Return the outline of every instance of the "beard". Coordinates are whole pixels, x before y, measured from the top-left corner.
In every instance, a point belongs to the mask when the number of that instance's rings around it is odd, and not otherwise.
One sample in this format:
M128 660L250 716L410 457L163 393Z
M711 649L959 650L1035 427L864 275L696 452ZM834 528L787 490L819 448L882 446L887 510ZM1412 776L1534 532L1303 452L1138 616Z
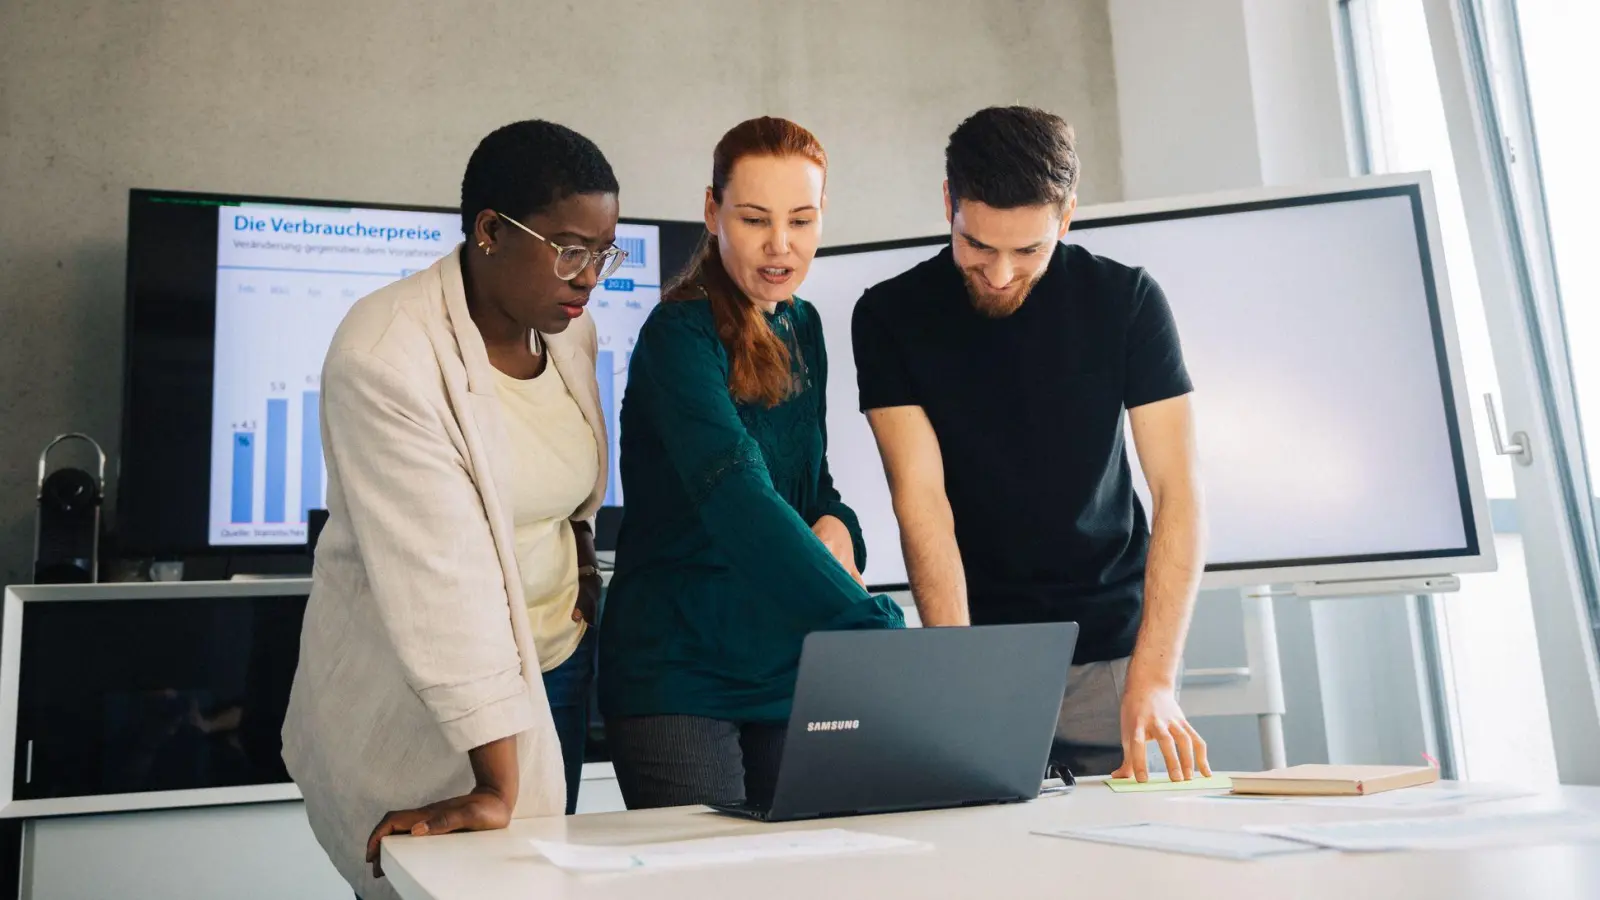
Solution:
M961 273L971 304L976 311L987 318L998 319L1009 317L1019 309L1045 274L1045 269L1035 273L1024 283L1011 286L1000 292L985 287L973 273L963 269Z

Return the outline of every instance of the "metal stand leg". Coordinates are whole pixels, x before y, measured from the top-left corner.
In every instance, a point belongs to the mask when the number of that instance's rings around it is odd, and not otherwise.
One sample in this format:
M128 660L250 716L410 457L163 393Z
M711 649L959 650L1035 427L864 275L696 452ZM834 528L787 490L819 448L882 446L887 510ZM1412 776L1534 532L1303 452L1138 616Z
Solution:
M1282 715L1277 713L1259 714L1258 719L1263 758L1263 768L1268 769L1275 769L1287 766L1282 719Z
M1263 764L1267 769L1280 768L1286 765L1282 716L1285 711L1281 667L1273 604L1269 588L1264 586L1258 589L1241 591L1242 596L1247 654L1253 675L1252 686L1257 692Z
M1282 720L1285 704L1272 597L1268 587L1241 589L1241 597L1247 666L1240 667L1187 669L1183 672L1182 707L1189 716L1256 715L1259 722L1264 768L1280 768L1287 764Z

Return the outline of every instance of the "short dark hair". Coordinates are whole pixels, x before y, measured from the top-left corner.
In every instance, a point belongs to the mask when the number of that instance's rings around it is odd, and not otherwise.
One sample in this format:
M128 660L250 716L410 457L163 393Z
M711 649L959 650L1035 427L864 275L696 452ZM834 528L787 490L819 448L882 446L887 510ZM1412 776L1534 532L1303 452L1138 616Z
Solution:
M1076 191L1080 167L1072 127L1059 116L1031 107L1013 106L984 108L963 121L950 136L946 151L946 176L953 205L968 199L1002 210L1050 203L1064 207Z
M524 120L503 126L482 139L468 161L461 187L461 212L463 233L470 237L478 214L488 208L518 219L539 212L569 195L587 193L618 193L619 186L613 170L602 152L591 140L565 126L542 120Z

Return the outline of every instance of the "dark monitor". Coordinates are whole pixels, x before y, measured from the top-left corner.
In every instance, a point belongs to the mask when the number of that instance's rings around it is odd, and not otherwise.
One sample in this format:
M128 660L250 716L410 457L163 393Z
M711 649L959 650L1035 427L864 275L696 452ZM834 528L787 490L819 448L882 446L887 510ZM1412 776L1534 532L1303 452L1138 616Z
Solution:
M0 655L0 688L15 704L0 711L0 759L11 763L0 772L0 818L291 799L296 795L281 758L281 730L298 659L300 629L311 582L294 579L218 583L26 586L6 590L3 625L9 636Z
M115 525L116 553L123 558L204 559L293 555L303 559L312 511L325 507L326 482L318 421L320 370L332 333L355 300L391 282L426 268L462 240L459 213L453 208L145 190L130 193L127 268L124 402ZM700 223L623 219L617 243L630 253L623 267L596 289L590 308L602 343L596 367L613 450L631 348L647 312L658 302L662 281L680 271L705 229ZM615 466L599 533L604 548L623 499Z

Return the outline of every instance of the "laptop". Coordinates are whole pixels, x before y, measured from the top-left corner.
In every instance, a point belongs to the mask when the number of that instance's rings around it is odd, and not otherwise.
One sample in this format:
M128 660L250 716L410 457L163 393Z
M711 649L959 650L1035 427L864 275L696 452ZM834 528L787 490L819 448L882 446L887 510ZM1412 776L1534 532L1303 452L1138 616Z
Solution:
M769 822L1016 802L1039 797L1078 633L1076 622L968 627L826 632L811 633L804 642L784 751L770 803L754 797L739 805L711 804L718 811Z

